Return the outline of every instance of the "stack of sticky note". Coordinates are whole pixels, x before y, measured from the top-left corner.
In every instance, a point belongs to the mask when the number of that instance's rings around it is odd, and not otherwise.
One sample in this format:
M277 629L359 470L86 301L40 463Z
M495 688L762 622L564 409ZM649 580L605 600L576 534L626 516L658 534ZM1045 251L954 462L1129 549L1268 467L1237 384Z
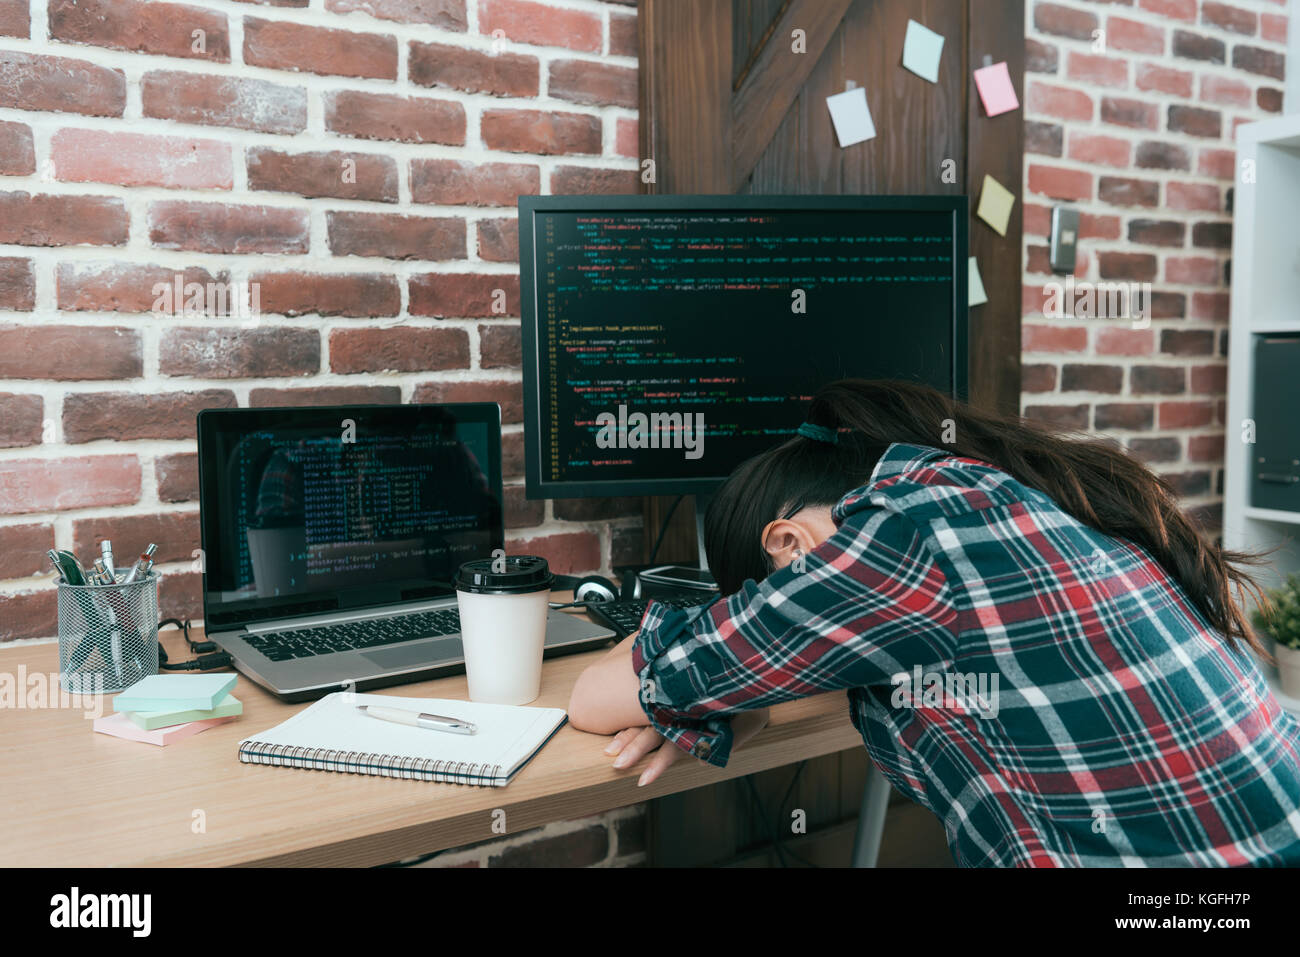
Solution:
M153 675L143 679L113 699L114 714L94 720L94 731L132 740L163 746L233 720L242 712L242 703L230 693L238 679L234 673L193 675Z

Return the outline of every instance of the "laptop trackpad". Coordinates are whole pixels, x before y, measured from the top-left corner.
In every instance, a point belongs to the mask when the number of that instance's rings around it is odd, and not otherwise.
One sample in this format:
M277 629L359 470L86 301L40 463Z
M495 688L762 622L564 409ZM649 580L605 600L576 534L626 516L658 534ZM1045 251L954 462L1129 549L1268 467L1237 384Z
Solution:
M363 653L362 657L382 668L389 669L399 668L422 664L441 664L449 659L461 657L464 651L458 638L446 638L435 641L417 642L392 648Z

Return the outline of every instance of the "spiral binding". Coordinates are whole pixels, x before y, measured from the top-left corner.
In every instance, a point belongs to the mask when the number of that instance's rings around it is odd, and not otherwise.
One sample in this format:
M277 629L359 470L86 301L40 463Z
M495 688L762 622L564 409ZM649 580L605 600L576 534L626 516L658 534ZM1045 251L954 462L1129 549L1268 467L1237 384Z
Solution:
M331 771L342 771L378 776L480 786L499 786L498 781L504 776L502 765L414 758L372 753L283 745L274 745L256 741L245 741L240 744L239 758L242 763L248 763Z

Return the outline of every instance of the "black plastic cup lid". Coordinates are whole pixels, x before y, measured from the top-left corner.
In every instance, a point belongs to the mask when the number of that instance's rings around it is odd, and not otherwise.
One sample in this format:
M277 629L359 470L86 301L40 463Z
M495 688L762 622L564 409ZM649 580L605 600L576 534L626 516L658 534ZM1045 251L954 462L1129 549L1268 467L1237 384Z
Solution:
M456 577L456 588L461 591L483 594L519 594L550 590L554 577L545 558L525 555L521 556L509 556L502 559L485 559L466 562L459 567Z

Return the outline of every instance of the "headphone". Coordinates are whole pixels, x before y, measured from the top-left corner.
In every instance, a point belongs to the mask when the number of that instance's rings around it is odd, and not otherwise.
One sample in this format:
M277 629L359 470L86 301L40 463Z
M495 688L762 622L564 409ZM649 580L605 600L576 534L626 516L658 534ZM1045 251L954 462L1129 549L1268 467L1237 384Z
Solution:
M574 599L571 603L551 604L551 608L560 608L583 607L590 604L600 604L620 600L621 594L621 589L608 579L599 575L589 575L578 580L573 586Z

